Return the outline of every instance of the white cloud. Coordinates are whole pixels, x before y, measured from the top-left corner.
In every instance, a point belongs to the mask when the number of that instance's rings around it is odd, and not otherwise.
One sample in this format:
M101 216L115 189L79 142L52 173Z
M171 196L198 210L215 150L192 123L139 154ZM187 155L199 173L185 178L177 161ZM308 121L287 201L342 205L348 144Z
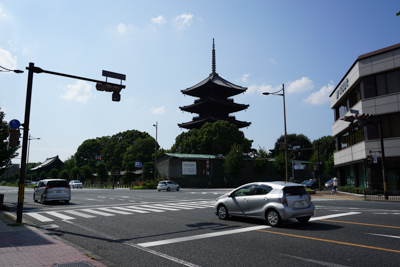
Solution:
M151 18L151 21L155 24L161 25L165 23L165 18L164 20L163 16L159 15L159 16L155 18Z
M91 97L92 95L91 88L92 86L84 81L78 80L75 84L67 86L63 95L61 95L61 98L68 100L72 100L77 101L82 103L86 103Z
M162 114L166 112L165 107L166 106L162 106L158 108L153 108L152 111L153 114Z
M119 25L118 23L117 30L118 28L118 33L122 35L123 34L127 31L127 26L125 24L121 23Z
M14 55L14 58L9 51L5 50L0 47L0 66L2 66L9 69L13 69L12 70L17 68L17 59Z
M273 59L270 59L270 63L275 64L277 64L277 61Z
M313 93L307 98L302 100L303 102L308 103L314 105L320 105L328 103L330 101L329 96L334 89L334 83L333 81L329 81L331 82L327 85L323 87L318 91Z
M311 90L314 88L314 84L312 80L311 80L307 77L302 77L302 78L293 82L291 82L287 88L287 92L290 93L298 93Z
M4 18L7 17L7 16L4 11L3 5L0 3L0 18Z
M184 13L184 14L177 16L174 21L174 24L177 29L181 30L185 29L185 28L190 26L192 22L193 15Z
M242 81L245 82L247 82L248 78L250 74L249 72L248 74L244 74L242 77Z

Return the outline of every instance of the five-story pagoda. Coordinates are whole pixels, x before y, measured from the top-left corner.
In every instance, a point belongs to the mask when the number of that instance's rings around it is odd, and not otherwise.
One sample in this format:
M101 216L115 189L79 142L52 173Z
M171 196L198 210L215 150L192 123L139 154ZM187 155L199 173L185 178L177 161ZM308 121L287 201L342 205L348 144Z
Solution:
M216 72L215 46L213 38L212 61L212 73L205 79L199 83L191 87L181 91L183 94L199 98L191 105L181 107L179 108L183 111L200 114L198 116L194 117L192 121L184 123L178 124L179 127L189 129L194 129L192 128L200 129L207 121L212 123L218 120L224 120L236 125L239 128L247 127L251 124L250 122L240 121L233 116L228 115L232 113L247 109L249 105L234 103L233 99L229 97L245 92L248 88L236 85L220 77Z

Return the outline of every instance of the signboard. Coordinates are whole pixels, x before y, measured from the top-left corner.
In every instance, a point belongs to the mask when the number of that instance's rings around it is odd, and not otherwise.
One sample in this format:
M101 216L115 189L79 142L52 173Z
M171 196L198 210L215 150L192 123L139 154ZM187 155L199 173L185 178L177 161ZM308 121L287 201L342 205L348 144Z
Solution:
M182 175L194 175L198 174L196 172L196 162L184 162L183 160L182 165Z
M377 154L374 154L372 155L373 159L373 163L377 163Z
M304 165L293 165L293 168L296 170L303 170L307 167Z
M135 168L143 168L143 165L141 161L135 161Z
M20 122L18 120L14 119L10 121L9 125L11 128L16 130L19 129L20 125Z

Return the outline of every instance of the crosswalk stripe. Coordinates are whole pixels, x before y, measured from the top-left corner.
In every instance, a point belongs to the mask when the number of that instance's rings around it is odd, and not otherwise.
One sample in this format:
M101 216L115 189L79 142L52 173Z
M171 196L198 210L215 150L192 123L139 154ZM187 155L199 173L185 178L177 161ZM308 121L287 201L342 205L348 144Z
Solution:
M146 210L156 212L164 212L164 210L160 210L148 208L144 208L136 206L129 206L127 207L133 209Z
M115 210L114 210L111 208L97 208L97 209L109 212L120 214L127 215L128 215L133 213L123 211Z
M79 216L85 218L92 218L97 217L92 215L87 214L72 210L66 210L65 212L69 213L73 215Z
M75 219L74 217L71 217L67 215L62 214L58 212L52 211L47 212L45 213L59 218L60 218L64 220L68 220Z
M82 211L83 211L99 215L104 216L114 216L114 214L107 213L94 210L90 209L82 209Z
M117 209L124 210L133 212L142 213L149 213L149 211L139 210L132 209L121 207L116 207L113 209Z
M53 219L51 219L40 214L36 213L26 213L24 214L32 217L40 221L45 222L53 221Z
M156 205L141 205L141 207L157 208L166 210L175 211L179 210L180 209L176 209L167 207L166 208L164 204L160 204Z

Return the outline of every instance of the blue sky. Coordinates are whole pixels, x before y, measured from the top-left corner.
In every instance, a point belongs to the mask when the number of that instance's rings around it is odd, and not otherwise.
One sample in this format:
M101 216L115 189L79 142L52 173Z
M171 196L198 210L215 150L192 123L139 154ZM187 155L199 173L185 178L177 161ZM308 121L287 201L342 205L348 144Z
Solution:
M62 161L74 154L81 143L85 140L134 129L147 132L155 138L155 125L158 121L158 142L162 148L169 150L182 130L176 124L190 121L194 115L179 110L179 106L191 105L196 98L182 95L181 91L198 83L211 73L212 38L215 38L217 73L229 81L248 88L246 93L234 97L234 102L251 105L248 109L234 114L237 119L252 122L250 127L242 129L248 139L253 140L253 148L272 148L278 137L284 133L282 96L263 96L262 92L279 90L285 83L287 128L288 133L304 134L312 140L332 134L333 112L330 108L329 95L359 55L399 43L400 16L395 16L400 10L400 1L337 0L295 1L125 1L26 1L0 1L0 66L24 70L31 62L45 70L102 80L102 70L126 74L125 89L121 91L121 102L111 102L111 93L96 91L94 83L45 74L34 74L30 129L31 136L42 139L31 141L29 162L43 162L46 158L58 155ZM27 79L27 70L22 74L0 72L0 106L6 114L6 120L24 120Z

